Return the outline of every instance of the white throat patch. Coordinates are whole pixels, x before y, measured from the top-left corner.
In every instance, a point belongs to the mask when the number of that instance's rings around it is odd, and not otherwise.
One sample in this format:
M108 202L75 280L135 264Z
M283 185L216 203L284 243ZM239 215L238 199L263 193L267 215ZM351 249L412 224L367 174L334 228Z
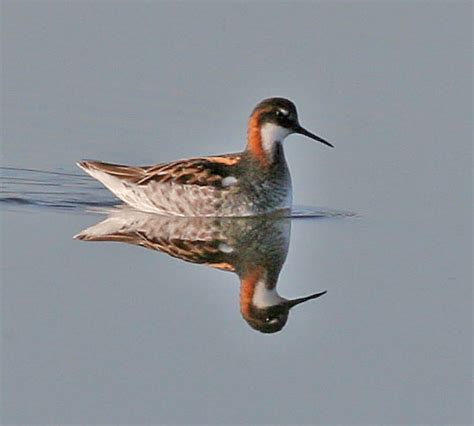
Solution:
M253 304L259 308L265 308L276 305L287 299L282 298L277 292L276 288L271 289L267 289L264 281L259 281L256 285L252 301Z
M261 131L262 145L264 150L269 154L271 154L275 145L275 142L282 142L291 132L290 130L273 123L266 123L261 127Z

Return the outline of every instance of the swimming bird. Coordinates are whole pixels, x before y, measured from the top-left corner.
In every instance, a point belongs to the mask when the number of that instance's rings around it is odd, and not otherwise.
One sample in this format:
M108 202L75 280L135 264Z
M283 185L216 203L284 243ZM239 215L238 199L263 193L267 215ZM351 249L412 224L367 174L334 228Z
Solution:
M332 144L302 127L299 122L296 106L289 99L275 97L262 100L254 109L249 118L246 147L243 152L221 155L187 159L150 166L138 167L85 160L78 163L79 167L98 180L123 201L138 210L171 216L206 217L255 216L290 210L292 205L292 187L291 178L284 154L282 142L291 134L301 134L331 147Z
M277 289L278 279L288 253L292 221L288 218L275 215L270 218L263 216L239 218L232 217L172 217L141 212L124 205L119 208L112 210L106 219L78 233L74 238L84 241L107 241L131 244L167 254L180 260L234 273L238 276L240 283L239 303L241 315L250 327L264 333L273 333L281 330L287 322L291 310L296 306L324 295L327 291L321 291L307 296L294 299L288 299L280 295ZM166 278L158 274L153 279L158 283ZM216 312L209 313L217 320ZM192 280L190 284L194 286L198 284ZM176 304L177 308L181 305L177 300ZM187 292L182 292L184 298Z

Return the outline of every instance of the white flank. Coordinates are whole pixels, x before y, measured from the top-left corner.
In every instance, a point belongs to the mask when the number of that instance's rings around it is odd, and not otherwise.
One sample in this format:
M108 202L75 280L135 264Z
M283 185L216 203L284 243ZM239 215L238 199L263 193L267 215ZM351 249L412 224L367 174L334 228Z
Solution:
M234 250L234 248L224 243L220 243L218 247L221 252L226 253L232 253Z
M136 209L148 212L159 213L167 213L164 209L162 210L153 204L146 192L146 188L130 183L97 169L91 168L86 168L78 164L83 170L99 181L114 194L123 201Z
M222 186L225 187L233 186L233 185L237 184L238 180L233 176L227 176L229 177L225 177L222 181Z

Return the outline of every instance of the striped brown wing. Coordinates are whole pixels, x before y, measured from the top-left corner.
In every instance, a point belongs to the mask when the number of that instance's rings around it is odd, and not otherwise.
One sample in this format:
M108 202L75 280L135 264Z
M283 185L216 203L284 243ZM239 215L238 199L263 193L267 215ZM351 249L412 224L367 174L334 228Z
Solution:
M232 174L233 166L237 165L242 158L238 155L228 155L226 156L197 158L177 161L171 163L161 164L147 168L143 176L134 182L139 185L143 185L151 181L163 183L174 183L205 186L220 186L222 179Z
M78 164L83 168L99 170L112 176L140 185L144 185L152 181L163 183L173 183L207 186L220 186L222 179L232 174L235 166L237 166L241 160L241 155L237 154L229 154L225 155L212 157L203 157L158 164L153 166L139 167L107 163L96 161L83 161Z
M143 232L137 231L129 232L125 231L106 234L97 235L85 233L78 234L75 238L85 241L120 242L143 247L149 249L165 253L171 256L187 262L206 265L218 269L230 271L236 271L234 266L227 258L230 256L219 249L220 240L216 240L212 241L198 240L193 241L174 238L170 239L164 238L155 238L151 239Z

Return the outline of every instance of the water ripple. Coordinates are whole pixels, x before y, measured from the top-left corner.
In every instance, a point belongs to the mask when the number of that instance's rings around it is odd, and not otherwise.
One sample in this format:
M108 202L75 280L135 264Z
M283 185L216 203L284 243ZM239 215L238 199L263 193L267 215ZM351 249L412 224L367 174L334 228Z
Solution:
M114 206L119 203L108 191L99 184L88 177L80 174L33 169L6 167L0 167L0 205L4 208L16 208L20 207L35 208L48 208L71 211L71 210L86 211L90 207Z
M67 211L90 212L96 212L102 208L109 208L122 204L111 193L100 184L88 176L80 174L57 171L51 171L26 168L0 167L0 207L8 209L25 208L29 209L44 208ZM355 216L353 213L333 210L324 208L318 208L307 206L294 206L291 213L292 218L322 218Z

